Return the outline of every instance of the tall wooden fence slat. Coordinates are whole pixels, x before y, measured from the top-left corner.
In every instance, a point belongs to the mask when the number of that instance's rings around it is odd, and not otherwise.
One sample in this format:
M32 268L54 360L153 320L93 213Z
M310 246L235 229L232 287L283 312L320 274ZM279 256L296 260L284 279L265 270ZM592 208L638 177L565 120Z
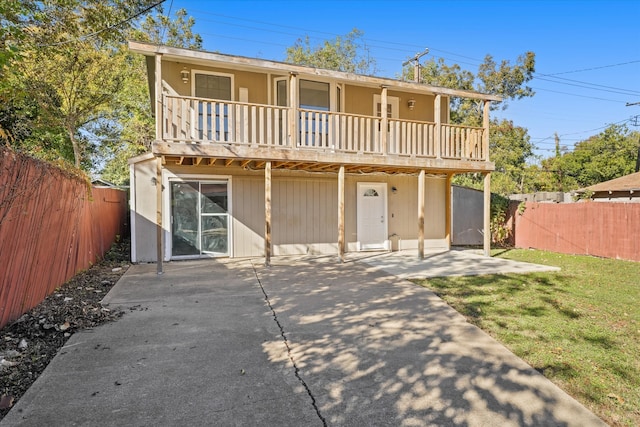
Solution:
M564 253L590 255L602 257L640 261L640 203L594 202L568 203L543 203L527 202L524 211L519 213L517 202L511 206L512 229L512 243L519 248L532 248Z
M106 188L92 188L89 193L86 183L55 167L0 147L0 327L14 320L39 303L57 288L79 272L88 268L103 256L115 240L117 235L124 236L127 210L127 197L124 191Z

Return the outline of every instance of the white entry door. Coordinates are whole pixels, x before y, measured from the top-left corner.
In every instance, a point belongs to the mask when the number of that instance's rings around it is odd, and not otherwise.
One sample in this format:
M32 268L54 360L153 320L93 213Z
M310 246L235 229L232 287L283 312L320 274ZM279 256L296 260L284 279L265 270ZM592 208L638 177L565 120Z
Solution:
M377 183L361 182L357 184L358 197L357 195L357 236L360 250L366 250L389 249L387 225L387 183Z

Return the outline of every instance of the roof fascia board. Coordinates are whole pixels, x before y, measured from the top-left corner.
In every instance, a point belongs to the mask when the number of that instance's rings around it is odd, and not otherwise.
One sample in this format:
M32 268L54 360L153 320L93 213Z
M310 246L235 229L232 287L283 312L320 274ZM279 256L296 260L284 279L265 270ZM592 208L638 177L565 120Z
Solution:
M166 59L174 60L183 62L187 61L203 63L216 62L231 65L235 68L270 70L272 72L280 72L284 74L296 73L302 76L317 76L340 80L346 82L356 82L362 85L377 87L384 86L395 89L400 89L416 93L439 94L449 96L490 101L503 101L500 96L464 90L460 90L401 81L387 78L376 77L316 68L254 58L249 58L180 48L130 41L129 48L132 52L148 56L160 54Z

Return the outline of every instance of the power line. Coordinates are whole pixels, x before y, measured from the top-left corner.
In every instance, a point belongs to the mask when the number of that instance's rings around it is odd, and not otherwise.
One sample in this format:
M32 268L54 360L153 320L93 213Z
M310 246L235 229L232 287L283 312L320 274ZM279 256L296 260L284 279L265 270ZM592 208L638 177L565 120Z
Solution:
M640 95L640 92L631 90L615 88L607 89L603 89L596 87L589 87L594 86L608 87L606 86L589 83L577 84L583 82L574 83L564 82L560 82L545 78L541 77L534 77L537 79L554 83L558 84L562 84L570 86L585 88L591 90L626 95L631 95L633 96ZM568 78L564 80L569 80Z
M277 24L264 21L232 16L203 10L195 10L200 14L219 17L227 20L216 20L206 19L206 21L247 29L251 29L276 34L288 35L299 38L299 34L286 31L279 31L272 27L304 32L311 39L321 39L327 36L336 37L340 35L331 32L314 30L288 25ZM554 78L555 75L620 66L640 62L639 60L621 63L548 74L534 73L534 77L553 83L579 87L587 89L626 95L640 94L640 91L636 91L570 79L560 78ZM423 48L421 46L363 37L363 41L371 48L407 53L401 58L387 58L377 57L381 60L402 62L413 53L413 47ZM434 56L434 58L441 58L448 61L474 66L481 64L483 60L449 51L431 48L432 52L438 52L470 60L471 62L456 60L442 56ZM216 34L211 34L212 36L251 42L256 43L262 43L286 47L284 44L270 43L260 40L251 40ZM259 27L229 22L230 20L245 22L262 25ZM563 93L567 95L585 97L589 96ZM602 98L589 97L593 99L606 100ZM610 99L605 101L619 102ZM543 77L552 77L547 80Z
M96 31L92 33L81 36L74 40L69 40L48 44L41 44L36 46L40 48L43 47L51 47L64 45L81 41L94 37L104 32L109 31L120 26L125 24L133 20L146 13L152 9L163 3L166 0L160 0L152 5L117 23Z
M600 130L605 129L613 125L621 124L629 121L631 119L625 119L620 121L613 123L606 124L603 126L596 128L583 131L562 134L557 136L561 138L565 136L577 135L581 134L588 133ZM555 134L541 139L542 140L532 143L536 144L540 144L549 139L555 137ZM580 142L582 141L577 141Z
M557 75L574 73L601 69L614 67L632 64L636 63L640 63L640 60L632 60L634 61L630 61L621 63L607 65L588 68L568 71L560 72L549 74L544 74L547 76L553 76Z
M166 24L162 29L162 31L159 42L163 42L162 41L164 38L165 33L168 28L170 24L171 8L172 10L173 4L173 0L171 0L167 15L166 15L169 19L168 18Z
M558 91L542 88L533 87L531 88L537 91L542 91L561 94L566 95L597 100L617 103L621 103L622 101L603 98L577 94Z
M592 83L569 79L557 77L552 77L552 79L557 79L564 80L575 83L586 85L599 87L616 91L620 91L633 93L640 94L640 91L628 90L629 89L619 88L603 85ZM549 76L546 74L539 74L539 76ZM539 77L542 80L552 81L553 83L553 80L544 79ZM598 89L593 89L596 90Z

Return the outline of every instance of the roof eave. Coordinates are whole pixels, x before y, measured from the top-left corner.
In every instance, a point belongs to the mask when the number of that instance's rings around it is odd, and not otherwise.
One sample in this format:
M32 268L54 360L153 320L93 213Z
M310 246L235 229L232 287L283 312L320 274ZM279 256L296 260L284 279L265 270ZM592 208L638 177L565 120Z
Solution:
M297 73L303 75L313 75L351 82L355 82L371 86L386 86L396 89L402 89L413 92L434 94L480 100L500 102L503 98L499 96L472 91L447 88L397 80L389 78L370 76L311 67L268 60L223 54L211 52L166 46L140 42L129 41L129 49L133 52L148 56L160 54L169 59L174 59L182 61L203 62L217 62L229 64L241 68L248 68L268 70L286 73Z

